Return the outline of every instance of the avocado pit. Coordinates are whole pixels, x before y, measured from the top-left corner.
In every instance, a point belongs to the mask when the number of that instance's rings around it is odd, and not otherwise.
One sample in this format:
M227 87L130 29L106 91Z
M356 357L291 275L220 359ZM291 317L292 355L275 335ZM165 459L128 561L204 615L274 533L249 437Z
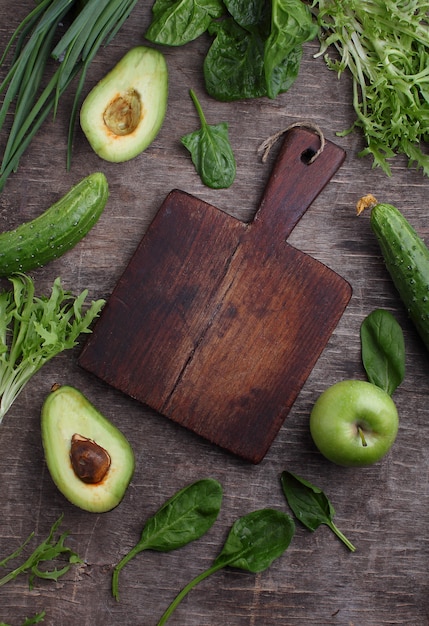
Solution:
M104 111L103 118L104 122L107 127L114 135L123 136L133 133L138 126L140 122L142 114L142 107L140 94L134 89L130 89L124 93L119 94L111 101Z
M73 469L77 477L83 482L89 484L98 484L104 479L108 472L111 464L111 460L110 456L106 450L94 441L79 434L75 433L72 437L71 441L70 458Z

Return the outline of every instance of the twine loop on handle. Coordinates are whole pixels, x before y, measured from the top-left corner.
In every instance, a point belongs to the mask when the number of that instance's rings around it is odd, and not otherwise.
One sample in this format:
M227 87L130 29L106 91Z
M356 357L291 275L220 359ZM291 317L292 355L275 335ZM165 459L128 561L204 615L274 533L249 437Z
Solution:
M307 121L299 121L291 124L284 129L272 135L262 142L258 148L257 152L262 154L262 162L266 161L272 147L282 135L291 129L297 127L303 127L314 131L318 136L320 140L320 147L308 161L309 165L323 152L325 145L325 138L322 131L319 126L315 123Z

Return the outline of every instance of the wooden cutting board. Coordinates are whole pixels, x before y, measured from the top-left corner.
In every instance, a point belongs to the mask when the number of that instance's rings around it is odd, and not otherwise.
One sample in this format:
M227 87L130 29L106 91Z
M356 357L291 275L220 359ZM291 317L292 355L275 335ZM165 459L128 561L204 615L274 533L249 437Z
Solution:
M345 152L328 140L323 150L310 164L310 158L319 148L319 137L308 129L296 128L287 132L255 218L251 223L245 223L183 191L173 190L166 198L113 291L79 358L80 365L111 385L212 442L253 463L262 460L351 298L351 287L344 279L321 263L285 242L292 229L344 160Z

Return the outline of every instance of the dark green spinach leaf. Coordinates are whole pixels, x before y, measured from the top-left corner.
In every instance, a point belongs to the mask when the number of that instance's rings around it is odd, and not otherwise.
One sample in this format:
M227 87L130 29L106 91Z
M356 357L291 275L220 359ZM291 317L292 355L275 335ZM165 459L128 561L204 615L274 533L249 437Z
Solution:
M221 552L215 560L213 564L215 568L229 566L255 573L261 572L268 568L275 559L280 557L288 547L293 537L295 530L295 526L291 517L274 509L261 509L250 513L238 519L233 525Z
M271 509L261 509L239 518L233 525L222 550L211 566L188 583L176 597L167 609L159 621L158 626L162 626L169 618L175 609L187 594L201 581L226 566L236 567L254 573L263 571L268 568L275 559L280 557L288 547L293 537L295 530L295 526L291 517L282 512Z
M224 12L224 6L221 0L156 0L152 8L153 18L145 35L148 40L154 43L172 46L180 46L194 40L206 31L212 19L221 17Z
M323 524L327 525L348 548L354 553L355 547L344 535L337 527L333 521L335 514L334 508L329 500L322 490L304 479L288 471L284 471L281 476L281 482L284 494L291 509L299 521L311 531L314 532L319 526Z
M209 125L206 120L200 104L194 92L191 89L190 94L199 115L201 125L200 129L182 137L181 141L191 154L192 161L203 183L209 187L217 189L229 187L234 181L236 173L236 164L228 134L228 126L225 122L215 125Z
M362 360L369 382L379 387L391 395L402 382L405 375L405 346L402 328L391 313L383 309L376 309L365 318L360 328Z
M316 38L318 31L318 27L313 21L308 6L302 2L296 2L296 0L272 0L271 32L265 43L264 58L264 70L268 98L274 98L282 91L286 91L285 84L285 79L289 78L288 88L297 76L302 54L302 43Z
M222 487L215 479L207 478L197 481L185 487L179 491L171 498L146 522L139 541L122 559L114 568L112 580L112 594L118 601L119 597L118 585L119 581L119 574L125 565L140 552L147 549L166 552L179 548L199 538L208 531L216 520L220 510L222 501Z
M242 0L224 0L224 3L229 13L237 23L242 27L250 30L256 26L260 30L263 24L265 31L268 35L270 24L270 3L265 0L249 0L245 2Z
M265 80L263 68L264 60L264 41L257 29L250 31L242 27L234 19L230 18L217 22L213 22L209 28L209 34L214 35L215 38L205 57L203 67L205 86L209 95L220 101L232 101L240 99L255 98L265 96L266 92Z

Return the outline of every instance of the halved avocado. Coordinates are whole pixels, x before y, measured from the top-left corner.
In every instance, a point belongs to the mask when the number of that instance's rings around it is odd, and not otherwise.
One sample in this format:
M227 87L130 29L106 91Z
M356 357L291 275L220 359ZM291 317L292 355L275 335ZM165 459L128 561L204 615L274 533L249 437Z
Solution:
M132 159L146 149L153 141L161 128L167 110L168 90L168 71L164 55L157 50L142 45L130 50L118 63L92 90L83 102L80 113L80 121L82 129L95 153L104 160L118 163Z
M132 448L125 436L105 417L101 414L83 394L74 387L54 385L42 406L41 423L42 440L47 466L54 482L63 495L73 504L86 511L99 513L111 510L121 502L133 475L135 462Z

